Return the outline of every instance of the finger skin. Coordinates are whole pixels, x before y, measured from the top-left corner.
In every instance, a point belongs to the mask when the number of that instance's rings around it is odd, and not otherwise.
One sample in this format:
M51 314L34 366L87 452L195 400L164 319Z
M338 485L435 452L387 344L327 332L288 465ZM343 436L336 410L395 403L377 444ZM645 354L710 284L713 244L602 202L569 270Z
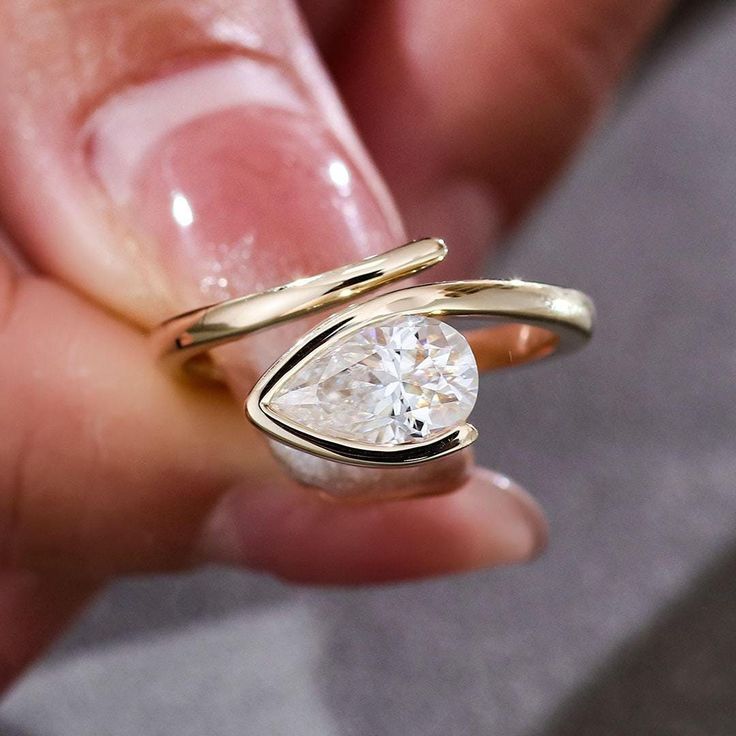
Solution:
M636 59L636 54L672 6L670 0L476 0L454 4L450 13L442 0L399 0L363 4L352 34L334 54L330 62L363 137L399 201L410 235L424 230L428 223L478 256L501 229L513 223L560 170L597 118L620 80ZM485 225L478 211L487 212Z
M224 499L201 541L204 554L210 542L223 536L233 539L231 547L251 568L267 570L289 581L324 585L377 583L458 572L487 567L490 559L495 566L531 560L545 548L547 541L547 525L541 509L529 495L505 477L477 468L457 492L432 497L407 499L383 504L341 504L327 502L297 486L261 487L248 494L234 493ZM262 521L256 528L249 523L254 517Z
M301 0L299 4L312 35L323 53L332 46L342 33L349 32L356 10L360 3L355 0Z
M225 489L258 473L266 461L253 451L245 458L242 449L251 440L239 413L222 391L219 395L175 383L153 363L144 337L64 289L39 277L26 276L16 280L6 274L4 308L0 325L0 348L6 357L0 368L0 432L5 439L0 448L0 565L90 578L127 570L182 566L188 558L191 544L205 514Z

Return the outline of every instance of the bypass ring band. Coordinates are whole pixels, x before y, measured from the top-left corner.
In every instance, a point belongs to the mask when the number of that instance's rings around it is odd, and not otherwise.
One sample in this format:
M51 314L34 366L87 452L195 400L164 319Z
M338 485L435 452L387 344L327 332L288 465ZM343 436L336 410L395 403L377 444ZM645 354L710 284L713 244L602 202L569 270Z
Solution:
M274 440L325 459L360 466L399 467L430 461L465 448L477 438L477 430L465 421L477 400L478 372L506 367L583 347L593 333L594 308L590 299L579 291L533 282L485 279L434 283L400 289L345 308L322 321L281 356L259 379L246 401L246 413L251 422ZM162 359L177 364L191 363L209 349L279 323L337 305L438 263L447 254L443 241L427 237L364 261L279 287L184 314L166 322L151 335ZM464 335L443 320L471 316L489 323Z

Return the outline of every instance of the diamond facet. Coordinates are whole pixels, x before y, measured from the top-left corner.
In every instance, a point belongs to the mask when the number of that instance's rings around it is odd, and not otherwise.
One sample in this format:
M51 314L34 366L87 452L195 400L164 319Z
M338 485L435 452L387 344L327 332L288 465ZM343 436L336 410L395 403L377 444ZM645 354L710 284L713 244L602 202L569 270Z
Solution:
M269 404L272 411L300 425L329 436L380 445L394 445L426 440L464 422L475 404L478 387L478 371L474 356L464 336L452 327L434 318L418 316L400 316L362 329L339 340L328 353L306 364L281 387Z

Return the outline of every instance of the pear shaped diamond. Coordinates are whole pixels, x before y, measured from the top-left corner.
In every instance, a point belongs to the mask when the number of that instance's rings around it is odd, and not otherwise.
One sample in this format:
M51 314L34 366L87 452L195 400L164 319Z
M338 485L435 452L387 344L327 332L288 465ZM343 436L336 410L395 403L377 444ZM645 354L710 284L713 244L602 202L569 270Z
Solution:
M434 318L413 315L396 317L352 333L336 343L329 352L308 362L281 386L268 405L273 412L307 428L329 436L379 445L395 445L426 440L464 422L475 404L478 387L478 371L474 356L464 336L452 327Z

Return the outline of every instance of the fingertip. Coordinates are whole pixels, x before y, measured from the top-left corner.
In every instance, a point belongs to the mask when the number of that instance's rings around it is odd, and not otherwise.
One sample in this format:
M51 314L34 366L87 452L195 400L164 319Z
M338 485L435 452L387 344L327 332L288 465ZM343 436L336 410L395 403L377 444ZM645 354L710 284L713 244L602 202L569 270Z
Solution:
M545 514L541 506L527 490L505 475L481 467L476 469L477 483L472 490L480 495L492 496L485 499L485 503L490 505L489 514L500 514L499 505L506 507L501 528L504 532L499 549L494 548L486 555L498 560L497 553L504 552L508 555L509 564L533 560L545 552L549 539L549 525ZM489 541L496 541L493 535L489 535ZM493 489L489 494L486 488Z
M287 485L254 489L234 489L222 500L206 524L196 552L199 560L222 562L262 570L293 582L326 585L351 585L415 579L528 561L538 555L546 544L547 528L543 513L532 497L507 478L484 469L476 469L459 491L444 495L359 505L324 501L310 489Z

